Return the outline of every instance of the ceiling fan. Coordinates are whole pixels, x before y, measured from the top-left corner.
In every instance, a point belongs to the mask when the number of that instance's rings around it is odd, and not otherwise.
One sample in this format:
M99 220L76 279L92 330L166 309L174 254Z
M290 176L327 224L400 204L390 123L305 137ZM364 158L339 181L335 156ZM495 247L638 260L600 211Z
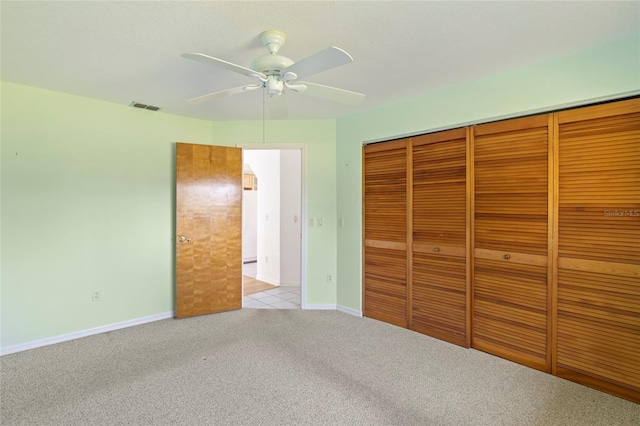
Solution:
M360 104L365 98L365 94L299 80L324 71L352 62L353 58L345 51L337 47L330 47L297 62L278 54L286 38L285 34L276 30L268 30L261 33L260 37L263 43L268 48L269 53L255 59L248 68L200 53L183 53L182 57L213 65L256 79L258 83L246 85L208 94L191 99L186 102L195 104L230 95L242 93L264 88L269 104L271 118L281 118L287 115L285 99L285 89L332 101L354 106Z

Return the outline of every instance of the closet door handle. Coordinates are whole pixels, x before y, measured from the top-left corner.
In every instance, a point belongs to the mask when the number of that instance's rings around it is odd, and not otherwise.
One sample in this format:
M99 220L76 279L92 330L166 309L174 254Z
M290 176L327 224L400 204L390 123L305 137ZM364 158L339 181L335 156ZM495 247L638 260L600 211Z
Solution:
M511 257L511 255L510 254L506 254L503 256L505 260L509 260Z
M433 250L433 252L438 253L440 251L439 247L434 247Z

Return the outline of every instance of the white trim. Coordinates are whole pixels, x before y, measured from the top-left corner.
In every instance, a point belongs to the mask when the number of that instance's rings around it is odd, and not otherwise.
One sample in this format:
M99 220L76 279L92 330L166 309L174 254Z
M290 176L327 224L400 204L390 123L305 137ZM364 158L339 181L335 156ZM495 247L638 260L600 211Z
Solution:
M282 287L295 287L299 288L301 287L301 283L299 282L282 282L281 280L280 285Z
M302 309L307 310L336 310L336 305L334 304L304 304L302 308Z
M337 305L336 309L341 312L342 312L359 317L361 317L363 316L362 312L351 308L340 305Z
M158 314L107 325L79 331L34 341L9 346L0 350L0 356L2 356L28 350L72 340L134 326L175 317L175 312L165 312L167 313Z

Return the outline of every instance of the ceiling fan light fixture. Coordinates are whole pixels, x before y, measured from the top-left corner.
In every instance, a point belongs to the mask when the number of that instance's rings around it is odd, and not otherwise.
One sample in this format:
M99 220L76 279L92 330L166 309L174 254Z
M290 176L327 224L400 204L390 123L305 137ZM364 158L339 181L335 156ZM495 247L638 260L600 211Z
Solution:
M274 98L279 96L282 92L284 88L284 82L278 79L273 76L269 76L265 83L265 87L270 98Z

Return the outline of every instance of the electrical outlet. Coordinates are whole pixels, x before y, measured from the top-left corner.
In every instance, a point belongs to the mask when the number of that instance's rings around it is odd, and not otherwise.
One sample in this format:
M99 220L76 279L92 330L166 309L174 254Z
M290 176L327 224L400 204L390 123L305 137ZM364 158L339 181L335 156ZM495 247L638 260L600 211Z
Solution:
M268 256L265 256L265 263L268 263L269 259Z
M98 302L102 300L102 297L101 290L93 290L92 293L92 301L94 302Z
M339 219L339 227L344 227L344 219L345 218L341 217Z
M333 278L331 274L327 274L327 283L333 283Z

